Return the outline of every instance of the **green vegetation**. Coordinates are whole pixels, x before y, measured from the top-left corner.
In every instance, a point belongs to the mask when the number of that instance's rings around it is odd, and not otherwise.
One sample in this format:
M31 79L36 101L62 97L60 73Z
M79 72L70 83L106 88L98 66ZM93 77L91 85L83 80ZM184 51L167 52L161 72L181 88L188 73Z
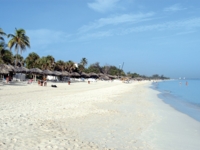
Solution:
M8 34L8 38L11 38L8 43L8 46L11 50L14 46L16 52L15 65L16 66L18 61L17 58L19 51L19 49L21 53L26 50L26 47L30 47L29 37L25 35L27 34L26 33L24 29L15 29L15 34Z
M164 75L159 76L158 74L153 74L155 75L149 76L142 75L135 73L127 72L127 76L129 76L131 78L140 78L150 80L154 80L159 79L163 80L170 79L169 77L165 77Z

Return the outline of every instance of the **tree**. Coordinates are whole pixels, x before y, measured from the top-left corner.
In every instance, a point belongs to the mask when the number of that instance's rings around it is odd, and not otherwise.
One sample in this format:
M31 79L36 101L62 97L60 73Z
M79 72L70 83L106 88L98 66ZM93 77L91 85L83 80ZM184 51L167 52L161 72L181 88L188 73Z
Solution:
M46 57L47 63L47 68L50 70L54 70L55 62L55 58L53 56L49 55Z
M83 72L85 69L83 65L81 64L79 64L78 67L78 72Z
M38 68L40 68L42 70L46 70L48 68L47 65L47 61L46 57L42 57L38 59L37 62Z
M8 38L11 38L8 43L8 46L11 50L14 46L15 48L16 54L20 53L19 52L20 49L21 54L23 50L24 52L28 46L29 49L30 47L29 37L25 35L27 34L26 33L24 29L15 29L15 35L11 34L8 34ZM17 63L17 58L16 56L15 63L15 67Z
M101 73L102 72L102 68L100 66L98 62L95 63L90 65L87 70L84 71L87 73L91 73L92 72L97 73Z
M152 75L153 80L154 79L157 79L161 77L157 74L156 74Z
M38 67L43 70L49 69L47 70L53 70L54 69L55 61L54 63L55 60L52 56L48 55L47 57L43 57L38 59L37 62Z
M86 66L88 62L86 58L82 58L81 62L79 63L82 64L85 68L85 64Z
M4 32L0 27L0 40L4 41L3 35L4 36L6 36L6 32L5 34Z
M14 58L12 52L10 50L6 50L5 49L4 54L2 57L2 62L6 64L11 64L11 66L14 62Z
M15 56L14 54L14 59L18 58L16 59L18 59L16 66L24 66L24 60L23 56L19 55L21 54L16 54Z
M26 66L26 67L30 69L31 68L37 68L38 66L37 62L40 57L39 56L39 55L33 52L31 53L27 56L25 60Z
M102 67L102 71L104 74L108 74L109 70L110 70L110 66L108 65L104 65L106 66Z
M55 64L55 70L62 71L64 71L66 66L66 63L64 61L60 60L58 60Z
M66 70L71 73L72 72L77 69L76 68L76 67L74 62L70 60L67 62L66 63Z
M108 74L113 75L119 76L119 73L122 72L124 72L115 66L110 66L110 68L108 72Z
M6 47L5 43L4 42L3 40L1 43L0 41L0 62L3 63L3 57L5 53Z

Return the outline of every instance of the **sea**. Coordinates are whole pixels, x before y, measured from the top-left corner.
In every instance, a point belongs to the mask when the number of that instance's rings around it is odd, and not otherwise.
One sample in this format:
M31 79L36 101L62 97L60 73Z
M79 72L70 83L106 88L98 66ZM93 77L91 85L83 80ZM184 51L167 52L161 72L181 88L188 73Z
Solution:
M166 103L170 105L172 107L181 112L186 114L191 117L200 122L200 79L189 79L191 80L184 79L182 80L178 79L176 80L166 80L159 82L153 82L152 87L152 88L161 92L158 96L160 98Z

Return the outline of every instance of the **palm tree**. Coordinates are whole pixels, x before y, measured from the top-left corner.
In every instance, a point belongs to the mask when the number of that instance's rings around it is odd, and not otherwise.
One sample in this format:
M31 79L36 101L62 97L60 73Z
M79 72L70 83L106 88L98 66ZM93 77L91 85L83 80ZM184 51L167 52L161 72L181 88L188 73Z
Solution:
M3 56L5 52L6 45L5 44L3 40L1 43L0 41L0 60L2 61Z
M75 63L71 61L67 61L69 62L66 62L66 67L67 71L71 73L72 72L76 69Z
M8 46L11 50L14 46L15 48L15 49L17 56L19 52L19 48L21 52L26 50L26 46L27 47L31 48L30 47L29 37L25 35L27 34L26 33L24 29L15 29L15 35L11 34L8 35L8 38L12 37L11 38L9 42L8 41ZM15 65L16 67L17 62L17 58L16 56Z
M46 57L42 57L38 59L37 58L37 63L39 68L42 70L46 70L48 68L47 65L47 61Z
M19 54L15 54L14 57L15 60L17 58L18 59L18 63L15 65L19 66L17 65L21 66L24 66L24 60L23 56L22 56Z
M47 68L50 70L54 70L55 60L55 58L53 56L49 55L46 57L47 64Z
M85 64L86 66L88 62L86 58L82 58L81 62L80 62L85 68Z
M65 62L61 60L58 60L55 64L55 69L60 71L64 71L66 66Z
M48 69L49 70L53 70L54 69L54 65L55 61L54 63L55 59L51 56L49 55L46 57L44 57L37 59L36 63L38 64L40 69L44 70Z
M0 40L4 41L4 38L1 36L6 36L6 32L5 34L4 32L0 27Z
M82 64L79 64L78 66L78 70L81 74L85 68L84 67Z
M31 53L27 56L25 60L26 66L28 68L37 68L37 60L40 58L39 55L33 52Z
M14 58L12 52L9 50L5 50L3 55L2 58L3 59L0 59L1 62L7 64L13 64L14 62Z

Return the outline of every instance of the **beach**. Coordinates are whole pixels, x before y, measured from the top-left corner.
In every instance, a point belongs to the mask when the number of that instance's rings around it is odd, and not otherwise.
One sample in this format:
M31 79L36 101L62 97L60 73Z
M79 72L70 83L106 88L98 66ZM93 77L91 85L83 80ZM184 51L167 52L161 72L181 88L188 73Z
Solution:
M66 83L54 83L48 82L46 87L37 85L37 83L29 84L25 83L20 83L4 85L0 84L0 149L5 150L44 150L48 149L69 150L131 150L137 149L144 150L161 150L165 149L176 150L198 150L200 145L200 123L186 115L179 112L163 102L158 96L159 92L150 88L152 81L134 81L130 83L123 83L120 81L107 82L109 81L98 81L89 83L85 82L76 82L69 85ZM57 85L57 88L51 88L52 84Z

